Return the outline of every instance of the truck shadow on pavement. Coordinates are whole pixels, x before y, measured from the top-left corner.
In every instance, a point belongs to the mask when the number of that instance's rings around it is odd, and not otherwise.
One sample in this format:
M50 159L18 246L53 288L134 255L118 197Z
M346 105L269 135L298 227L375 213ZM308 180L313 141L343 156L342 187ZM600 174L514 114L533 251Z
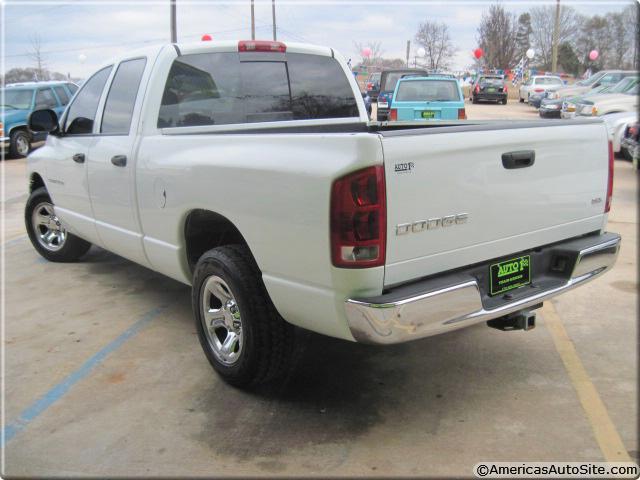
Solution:
M467 329L405 344L380 347L364 345L299 331L301 347L289 377L279 384L250 391L241 390L225 384L208 366L198 365L195 374L203 376L195 391L185 392L183 408L203 419L199 431L183 432L212 452L215 457L256 465L267 474L287 470L287 463L297 451L310 448L318 453L317 464L308 467L328 471L346 462L355 440L369 434L376 435L376 427L397 423L399 429L422 435L436 435L443 417L455 422L464 422L465 411L469 406L464 393L475 388L472 378L480 378L484 373L496 378L497 374L478 366L475 347L470 339L476 328ZM193 333L189 287L100 249L94 249L87 257L86 277L101 275L106 285L120 285L119 294L143 296L145 302L177 303L177 313L171 321L180 323L189 339L177 341L183 348L201 349ZM496 395L510 386L498 382ZM512 354L507 347L495 356Z

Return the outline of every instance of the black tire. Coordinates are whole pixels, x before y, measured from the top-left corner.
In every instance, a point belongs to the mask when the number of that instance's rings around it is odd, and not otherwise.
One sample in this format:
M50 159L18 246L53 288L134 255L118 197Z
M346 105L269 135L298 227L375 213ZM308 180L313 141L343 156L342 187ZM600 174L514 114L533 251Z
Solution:
M215 371L229 384L244 388L272 382L286 376L293 364L295 328L280 317L271 300L262 281L261 274L248 248L240 245L229 245L209 250L200 258L194 271L192 293L192 303L199 340L206 356ZM225 288L236 306L240 327L236 331L241 333L241 339L234 348L239 351L231 364L220 359L211 343L210 336L218 334L205 332L204 322L205 315L203 301L210 305L210 299L204 295L212 295L205 288L211 280L217 281L221 278L226 284ZM226 334L232 330L222 327ZM226 339L218 339L221 343Z
M620 150L620 154L624 160L631 161L633 160L633 158L628 149L624 147L621 147Z
M472 102L473 104L477 104L478 102L479 101L475 98L477 97L472 97Z
M501 101L502 105L507 105L507 100L506 98Z
M30 239L33 246L40 255L50 261L55 262L74 262L87 253L91 246L90 243L68 232L64 231L64 239L59 247L55 249L48 248L42 243L46 243L41 237L41 232L37 231L33 221L34 210L41 207L45 204L54 205L45 187L40 187L32 192L27 201L25 208L25 226ZM51 220L52 225L56 222ZM59 221L56 225L60 226Z
M524 103L524 99L521 97L519 97L519 101L520 103Z
M13 158L23 158L27 156L31 149L31 140L29 134L24 130L14 130L10 136L10 141L9 156ZM25 144L26 146L26 152L25 149Z

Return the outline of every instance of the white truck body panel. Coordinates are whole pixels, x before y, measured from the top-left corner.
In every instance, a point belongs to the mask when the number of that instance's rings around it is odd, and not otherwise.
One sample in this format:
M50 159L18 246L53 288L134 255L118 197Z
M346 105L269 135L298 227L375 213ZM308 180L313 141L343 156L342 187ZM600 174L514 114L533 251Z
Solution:
M336 57L355 95L359 116L350 118L164 128L157 127L161 99L172 63L179 54L237 51L237 42L203 42L188 45L153 47L121 59L147 58L128 136L99 135L103 107L113 73L107 83L98 108L93 135L49 136L45 146L29 156L28 173L42 177L64 226L80 237L189 285L192 274L186 252L185 221L194 210L207 210L223 216L238 229L255 258L272 301L283 318L293 324L330 336L354 340L345 313L345 299L380 295L389 286L603 229L607 218L603 211L606 193L607 165L606 131L601 122L543 127L516 126L508 131L492 126L457 133L449 127L417 130L408 135L385 135L366 123L368 117L355 80L344 59L328 48L288 43L286 51ZM386 171L387 225L386 265L361 269L335 268L331 259L329 208L333 181L347 174L373 165L384 165ZM467 212L468 223L399 237L394 230L397 224ZM536 150L535 166L508 171L501 165L501 153L525 149ZM395 174L394 164L411 161L416 167L408 174ZM126 167L116 167L109 162L114 154L128 155ZM87 163L75 163L70 158L79 151L88 155ZM310 133L297 128L333 127L333 131ZM356 123L361 130L345 128Z

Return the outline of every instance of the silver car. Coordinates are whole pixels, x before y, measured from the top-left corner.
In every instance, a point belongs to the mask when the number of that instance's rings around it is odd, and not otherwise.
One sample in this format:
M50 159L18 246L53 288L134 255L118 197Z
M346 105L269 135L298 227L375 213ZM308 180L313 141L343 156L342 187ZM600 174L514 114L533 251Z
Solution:
M530 78L519 87L519 98L520 102L528 102L531 93L541 93L550 90L556 89L564 85L564 84L561 78L557 76L545 76L547 75L539 76L537 75Z

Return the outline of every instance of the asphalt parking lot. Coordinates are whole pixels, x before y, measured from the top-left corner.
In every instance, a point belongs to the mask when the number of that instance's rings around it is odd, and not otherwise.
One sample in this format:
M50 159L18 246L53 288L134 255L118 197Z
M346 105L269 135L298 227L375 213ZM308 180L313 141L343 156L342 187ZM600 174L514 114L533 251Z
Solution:
M216 377L201 350L192 321L189 288L110 253L94 247L80 264L52 264L37 256L25 234L22 215L26 197L25 160L9 160L4 163L5 357L5 476L173 476L256 475L471 476L473 465L481 461L638 461L637 316L637 174L628 162L616 160L613 204L608 229L622 234L623 242L617 265L610 273L547 304L539 314L537 328L529 332L501 332L482 325L393 347L369 347L310 334L290 381L278 389L250 394L227 386ZM537 112L526 105L510 102L507 106L466 103L468 118L537 118Z

